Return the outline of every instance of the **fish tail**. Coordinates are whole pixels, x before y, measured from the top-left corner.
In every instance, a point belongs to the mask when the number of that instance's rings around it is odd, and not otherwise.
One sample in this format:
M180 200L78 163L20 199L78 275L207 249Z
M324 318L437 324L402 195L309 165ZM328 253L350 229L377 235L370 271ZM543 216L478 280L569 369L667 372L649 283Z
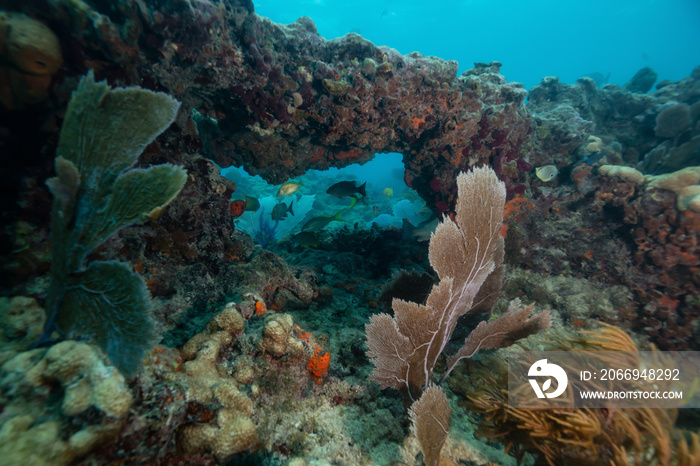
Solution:
M333 220L342 222L346 221L344 219L339 216L347 209L344 208L339 211L333 216Z
M366 187L367 181L360 186L358 187L357 192L364 197L366 197Z

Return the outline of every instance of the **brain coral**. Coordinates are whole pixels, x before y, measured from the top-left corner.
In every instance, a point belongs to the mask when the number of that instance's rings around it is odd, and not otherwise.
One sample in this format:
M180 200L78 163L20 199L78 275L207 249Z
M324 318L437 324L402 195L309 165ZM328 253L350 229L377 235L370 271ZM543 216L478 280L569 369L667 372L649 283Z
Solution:
M132 396L121 373L107 363L105 358L97 348L82 342L65 341L55 345L43 354L45 350L37 349L20 353L0 367L0 389L4 396L3 418L0 422L0 456L4 464L61 465L74 464L76 460L98 445L111 442L121 429L132 404ZM83 415L83 421L76 423L70 421L79 415Z
M303 345L292 333L294 324L292 316L288 314L278 314L271 317L265 325L263 332L263 338L258 345L260 349L267 352L273 356L280 357L290 353L295 356L300 356L303 352Z
M689 209L700 214L700 166L698 167L687 167L672 173L661 175L648 177L647 189L658 188L664 189L675 192L677 196L677 208L682 211Z
M201 403L220 407L216 412L215 417L208 422L188 424L178 429L177 442L179 448L186 452L195 454L209 452L222 461L228 456L245 450L252 446L256 439L256 430L251 418L253 406L252 400L236 385L252 380L252 376L242 381L231 375L221 362L230 356L221 354L230 348L235 336L244 330L245 322L234 303L230 303L208 323L206 331L194 336L185 344L181 353L186 362L182 366L181 371L167 374L166 378L185 387L189 399Z
M684 131L690 126L691 118L690 107L686 104L677 104L666 107L656 116L656 125L654 129L656 136L663 138L671 138L676 136Z
M110 417L118 418L127 414L132 402L132 396L126 386L124 377L115 367L106 365L102 356L96 351L94 347L85 343L74 341L64 341L53 346L46 354L44 360L46 364L43 377L49 380L58 380L65 388L65 394L62 406L63 412L69 416L78 414L93 406L102 411Z
M221 409L214 424L201 424L185 426L178 431L178 443L185 452L194 453L209 451L219 459L223 459L233 454L241 452L251 447L256 439L255 427L250 417L242 414L234 409Z

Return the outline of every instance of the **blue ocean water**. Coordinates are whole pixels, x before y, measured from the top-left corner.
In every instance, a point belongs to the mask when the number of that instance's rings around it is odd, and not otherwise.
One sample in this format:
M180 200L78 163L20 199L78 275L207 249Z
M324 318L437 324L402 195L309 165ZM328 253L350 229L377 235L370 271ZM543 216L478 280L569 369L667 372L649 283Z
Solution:
M306 0L290 2L279 0L260 0L254 2L256 13L279 23L291 23L301 16L309 16L316 23L319 33L328 40L355 31L377 45L387 45L404 54L414 51L459 61L460 72L472 67L474 62L501 61L503 65L502 72L509 81L521 82L529 89L546 76L558 76L562 82L573 83L577 78L592 72L610 75L609 82L623 85L638 69L649 66L657 72L660 80L679 80L687 76L700 61L700 0L509 0L439 0L435 1L363 0L344 2L337 0Z
M332 216L341 209L344 224L357 223L368 228L372 225L401 227L404 215L416 225L432 216L420 196L405 184L403 157L400 153L375 154L373 159L363 164L353 164L340 168L332 167L326 170L310 170L303 175L289 180L302 184L298 192L286 200L276 197L279 187L268 183L259 176L252 176L242 167L227 167L222 170L221 174L235 183L237 187L231 201L249 196L258 199L263 206L262 210L247 212L237 221L237 228L247 233L259 244L266 246L270 240L279 240L300 231L305 220L317 215ZM351 181L357 186L365 185L365 193L358 208L348 208L351 202L347 197L339 199L326 193L328 187L340 181ZM280 202L294 205L294 214L278 222L271 222L270 215L271 209ZM270 222L270 230L274 228L274 237L263 239L260 230L263 222ZM342 222L333 222L330 228L343 226Z

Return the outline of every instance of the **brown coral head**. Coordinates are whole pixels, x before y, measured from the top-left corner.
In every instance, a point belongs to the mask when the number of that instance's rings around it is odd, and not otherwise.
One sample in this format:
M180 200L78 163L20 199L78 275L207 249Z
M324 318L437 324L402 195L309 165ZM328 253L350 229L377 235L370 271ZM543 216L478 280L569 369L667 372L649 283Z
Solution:
M334 80L328 79L324 79L322 82L323 87L332 95L342 95L346 92L349 87L349 85L343 81Z
M0 15L0 32L5 32L0 42L0 51L7 61L19 70L26 73L37 75L49 75L56 72L62 61L60 46L59 40L52 30L40 22L22 14L11 14Z
M389 62L385 62L376 67L376 74L378 77L387 78L387 79L392 77L393 75L393 67L391 63Z
M22 14L0 14L0 55L1 61L8 64L6 74L6 78L13 96L3 95L3 103L10 108L16 107L17 103L14 99L27 104L32 104L40 102L48 96L48 87L51 81L51 77L58 69L62 62L62 58L59 40L55 34L47 26L36 20Z

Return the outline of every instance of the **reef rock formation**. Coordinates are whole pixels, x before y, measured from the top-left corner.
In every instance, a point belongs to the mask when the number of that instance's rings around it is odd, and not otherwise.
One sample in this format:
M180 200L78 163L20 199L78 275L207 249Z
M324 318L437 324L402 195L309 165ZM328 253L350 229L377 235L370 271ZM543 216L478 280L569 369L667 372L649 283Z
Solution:
M458 63L412 53L404 56L393 49L377 46L353 33L331 41L320 37L312 20L304 17L289 25L281 25L255 15L250 1L227 0L219 4L202 1L145 2L125 1L117 12L104 5L54 0L49 8L32 8L17 2L16 6L62 27L64 46L74 48L64 64L69 75L100 62L96 74L116 85L137 84L167 92L184 103L177 121L188 151L200 150L221 165L238 164L276 184L314 168L319 169L370 160L376 152L400 151L405 157L407 182L428 199L435 199L431 207L446 211L454 201L456 173L480 161L515 167L502 169L515 184L524 180L519 174L531 168L519 150L531 129L524 105L526 93L522 85L507 82L500 72L500 63L481 64L457 77Z
M599 89L591 79L583 78L573 85L562 84L555 78L546 78L530 92L528 107L536 129L530 142L532 148L531 161L539 165L554 164L559 168L559 178L548 185L533 180L530 205L515 215L519 223L509 230L507 250L518 256L517 260L539 272L581 275L590 280L624 284L634 295L635 304L621 306L613 322L624 321L645 332L663 349L696 349L700 309L697 290L700 285L698 270L700 263L698 217L700 206L699 168L700 162L700 66L690 76L678 82L662 82L655 93L640 94L609 84Z
M604 181L596 196L624 209L624 223L631 226L630 232L636 247L632 256L640 272L631 288L644 300L642 312L634 318L661 347L672 349L686 349L695 347L698 320L700 316L700 276L697 271L700 264L700 206L683 194L690 188L697 188L699 167L690 167L667 175L647 176L643 187L626 177L619 175L603 175ZM632 196L620 196L624 192L635 192ZM609 172L603 166L601 172ZM606 197L598 193L610 193Z
M697 123L700 118L700 66L689 77L677 82L667 82L656 92L649 94L634 93L611 83L599 89L591 78L582 78L572 85L561 83L556 77L548 77L530 90L527 107L537 127L535 151L531 156L533 163L540 164L548 154L561 154L568 158L580 158L590 152L581 146L590 134L602 137L602 150L608 155L608 163L623 163L638 167L643 173L659 174L672 172L686 166L700 164L700 130ZM577 160L560 161L559 167Z

